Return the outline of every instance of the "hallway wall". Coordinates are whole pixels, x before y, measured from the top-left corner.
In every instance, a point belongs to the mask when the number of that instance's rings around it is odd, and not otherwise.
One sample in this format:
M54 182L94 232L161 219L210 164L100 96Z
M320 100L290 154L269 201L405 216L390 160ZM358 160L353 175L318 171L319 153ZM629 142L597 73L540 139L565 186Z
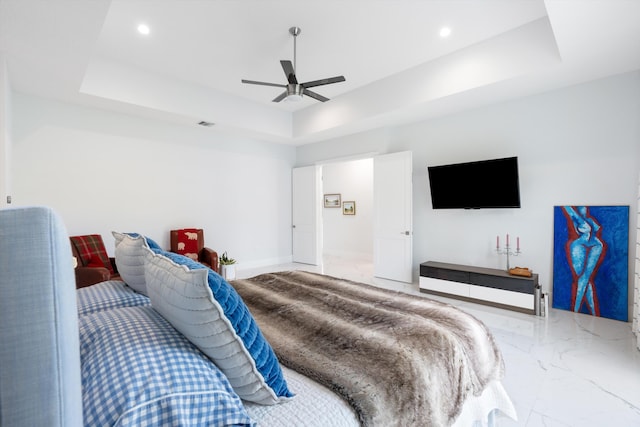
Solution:
M356 215L344 215L342 207L338 208L323 208L323 254L342 257L371 260L373 256L373 221L372 217L373 195L373 158L325 164L322 168L323 184L323 193L328 194L340 193L342 201L356 201Z

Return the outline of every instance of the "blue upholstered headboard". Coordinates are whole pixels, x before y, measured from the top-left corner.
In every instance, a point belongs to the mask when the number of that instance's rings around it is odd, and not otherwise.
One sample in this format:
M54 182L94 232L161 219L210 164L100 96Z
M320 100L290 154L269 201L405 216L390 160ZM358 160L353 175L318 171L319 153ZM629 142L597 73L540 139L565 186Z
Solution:
M50 209L42 207L0 209L0 426L83 426L78 328L74 274L68 234L59 217Z

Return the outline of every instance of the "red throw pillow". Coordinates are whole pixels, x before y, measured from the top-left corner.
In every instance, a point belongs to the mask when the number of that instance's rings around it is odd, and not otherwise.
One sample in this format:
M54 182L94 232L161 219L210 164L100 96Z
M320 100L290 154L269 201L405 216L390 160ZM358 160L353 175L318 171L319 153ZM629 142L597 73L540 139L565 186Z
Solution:
M198 229L179 229L177 237L178 244L176 252L180 254L188 257L197 261L198 257Z

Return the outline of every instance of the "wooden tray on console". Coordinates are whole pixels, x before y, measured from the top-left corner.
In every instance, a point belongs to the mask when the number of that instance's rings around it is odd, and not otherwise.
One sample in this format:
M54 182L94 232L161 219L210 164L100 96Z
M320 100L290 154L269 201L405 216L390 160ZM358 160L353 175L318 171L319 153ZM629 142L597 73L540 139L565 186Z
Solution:
M509 274L519 276L527 277L531 277L532 276L532 272L530 269L521 267L515 267L508 270Z

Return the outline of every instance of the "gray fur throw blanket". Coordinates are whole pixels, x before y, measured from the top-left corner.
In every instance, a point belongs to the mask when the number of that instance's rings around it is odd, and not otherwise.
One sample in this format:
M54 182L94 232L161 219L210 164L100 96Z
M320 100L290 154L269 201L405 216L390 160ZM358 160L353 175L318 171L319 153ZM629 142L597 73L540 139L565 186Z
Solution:
M249 279L235 280L232 284L244 300L282 364L324 385L347 400L356 412L363 426L449 426L454 422L467 396L480 394L489 381L503 377L503 363L501 354L486 326L472 316L450 305L425 298L382 289L364 284L301 271L262 274Z

